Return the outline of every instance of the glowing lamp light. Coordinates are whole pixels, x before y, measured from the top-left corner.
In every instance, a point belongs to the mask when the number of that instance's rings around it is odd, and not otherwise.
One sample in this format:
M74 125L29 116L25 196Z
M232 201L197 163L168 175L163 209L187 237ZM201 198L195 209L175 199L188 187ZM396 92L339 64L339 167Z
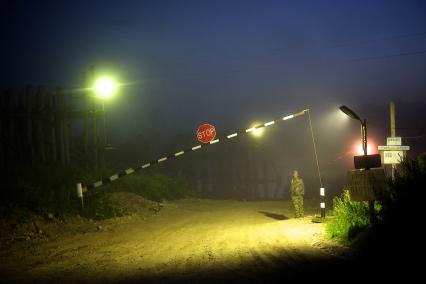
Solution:
M254 123L254 126L251 127L245 130L248 134L249 131L254 137L258 138L262 136L263 135L264 127L258 123Z
M356 147L356 155L362 155L364 154L362 146L362 144L357 144ZM370 155L370 154L374 154L375 151L373 150L375 149L372 144L368 143L367 146L367 154Z
M264 132L263 128L255 128L252 132L252 134L256 137L261 137L263 134L263 130Z
M96 80L94 88L96 93L99 97L103 99L107 99L114 95L117 90L117 85L115 81L115 80L110 77L104 76Z

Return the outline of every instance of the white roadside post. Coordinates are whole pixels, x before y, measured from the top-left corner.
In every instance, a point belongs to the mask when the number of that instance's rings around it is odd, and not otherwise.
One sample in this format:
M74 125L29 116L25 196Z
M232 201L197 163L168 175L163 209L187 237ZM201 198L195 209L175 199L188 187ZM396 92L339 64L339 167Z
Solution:
M325 218L325 189L326 188L322 187L320 189L320 197L321 201L320 205L321 211L321 218Z
M77 197L81 199L81 206L82 210L84 208L83 193L82 183L77 183L76 185Z

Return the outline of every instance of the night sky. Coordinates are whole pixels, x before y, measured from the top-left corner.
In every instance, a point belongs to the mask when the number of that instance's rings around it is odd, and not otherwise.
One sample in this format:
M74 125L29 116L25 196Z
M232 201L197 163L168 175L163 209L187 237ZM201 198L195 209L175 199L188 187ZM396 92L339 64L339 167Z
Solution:
M351 149L344 140L359 137L359 125L354 121L341 127L336 115L338 105L346 104L371 121L370 134L382 145L388 133L388 103L391 98L397 102L397 125L400 133L415 121L421 120L421 106L426 105L426 1L351 1L0 1L2 42L0 86L22 88L27 84L44 84L51 88L58 85L71 89L80 86L81 73L94 64L97 72L112 71L126 86L122 87L119 95L107 104L109 134L111 142L119 144L140 133L156 133L165 139L179 133L193 133L199 124L207 122L215 124L219 132L245 127L253 121L263 121L308 108L312 111L313 118L324 165L333 161ZM420 124L401 134L409 136L426 134L425 124ZM418 107L417 112L412 112L413 105ZM398 121L407 120L405 126ZM400 112L404 106L407 112Z

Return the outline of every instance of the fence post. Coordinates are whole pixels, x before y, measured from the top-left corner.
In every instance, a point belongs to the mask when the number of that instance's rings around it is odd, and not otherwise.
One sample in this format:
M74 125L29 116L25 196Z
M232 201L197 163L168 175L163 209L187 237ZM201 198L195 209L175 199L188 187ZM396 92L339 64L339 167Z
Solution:
M61 90L59 86L56 87L55 100L55 116L56 136L56 143L58 147L59 159L62 165L66 164L65 163L65 153L64 140L63 119L63 111L62 113L63 100Z
M0 117L1 115L0 124L0 166L4 167L3 166L5 163L5 142L6 138L5 131L5 122L7 114L6 115L6 110L4 106L4 98L6 95L5 91L2 91L0 98Z
M44 86L40 85L39 85L36 96L36 113L37 117L36 122L36 135L37 155L39 160L44 163L46 160L44 139L43 122L44 99L45 97L45 90Z
M25 97L17 93L16 98L16 108L14 112L16 123L15 128L16 126L16 149L19 162L27 162L27 158L28 156L26 152L27 147L26 142L26 129L25 106Z
M32 120L33 112L33 100L32 98L33 94L33 90L31 86L27 84L25 91L25 105L26 135L26 141L27 153L29 154L29 158L31 162L34 162L34 152L32 134L33 133L32 128L32 124L33 118Z
M93 157L94 169L98 169L99 165L99 141L98 137L97 120L96 105L96 101L94 97L92 97L91 107L92 123L92 131L93 153ZM89 82L93 83L93 82L95 78L95 70L94 66L91 66L90 69Z
M89 126L88 119L89 107L88 97L89 93L87 89L88 87L88 80L86 72L83 72L81 77L83 90L83 105L84 103L83 117L84 121L83 122L83 144L84 158L86 169L90 168L89 167L88 158L89 153L88 146L88 132Z
M63 124L64 138L65 146L64 144L65 150L64 148L65 154L65 163L68 165L70 162L70 136L71 129L69 123L69 119L68 98L67 94L65 94L62 90L63 109L62 107L63 120Z
M7 159L5 159L9 162L12 161L16 161L17 157L16 156L15 129L16 131L15 124L15 119L13 116L13 112L15 111L14 100L14 92L12 89L8 89L6 94L5 101L5 105L7 112L7 137L8 135L6 150L7 155Z
M55 122L56 124L55 117L55 99L54 95L50 95L47 97L48 109L49 116L48 118L49 132L49 137L51 148L50 155L50 159L52 162L56 162L58 158L57 155L56 133L56 127Z

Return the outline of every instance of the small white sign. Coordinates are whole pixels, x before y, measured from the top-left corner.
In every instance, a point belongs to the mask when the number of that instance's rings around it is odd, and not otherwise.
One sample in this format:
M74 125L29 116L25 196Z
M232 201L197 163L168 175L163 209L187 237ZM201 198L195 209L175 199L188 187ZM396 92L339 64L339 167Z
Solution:
M406 151L410 150L410 146L378 146L378 150L383 151Z
M386 164L398 164L403 160L405 153L405 151L384 151L383 154L383 163Z
M398 146L402 145L402 141L401 137L387 137L387 145L390 146Z

